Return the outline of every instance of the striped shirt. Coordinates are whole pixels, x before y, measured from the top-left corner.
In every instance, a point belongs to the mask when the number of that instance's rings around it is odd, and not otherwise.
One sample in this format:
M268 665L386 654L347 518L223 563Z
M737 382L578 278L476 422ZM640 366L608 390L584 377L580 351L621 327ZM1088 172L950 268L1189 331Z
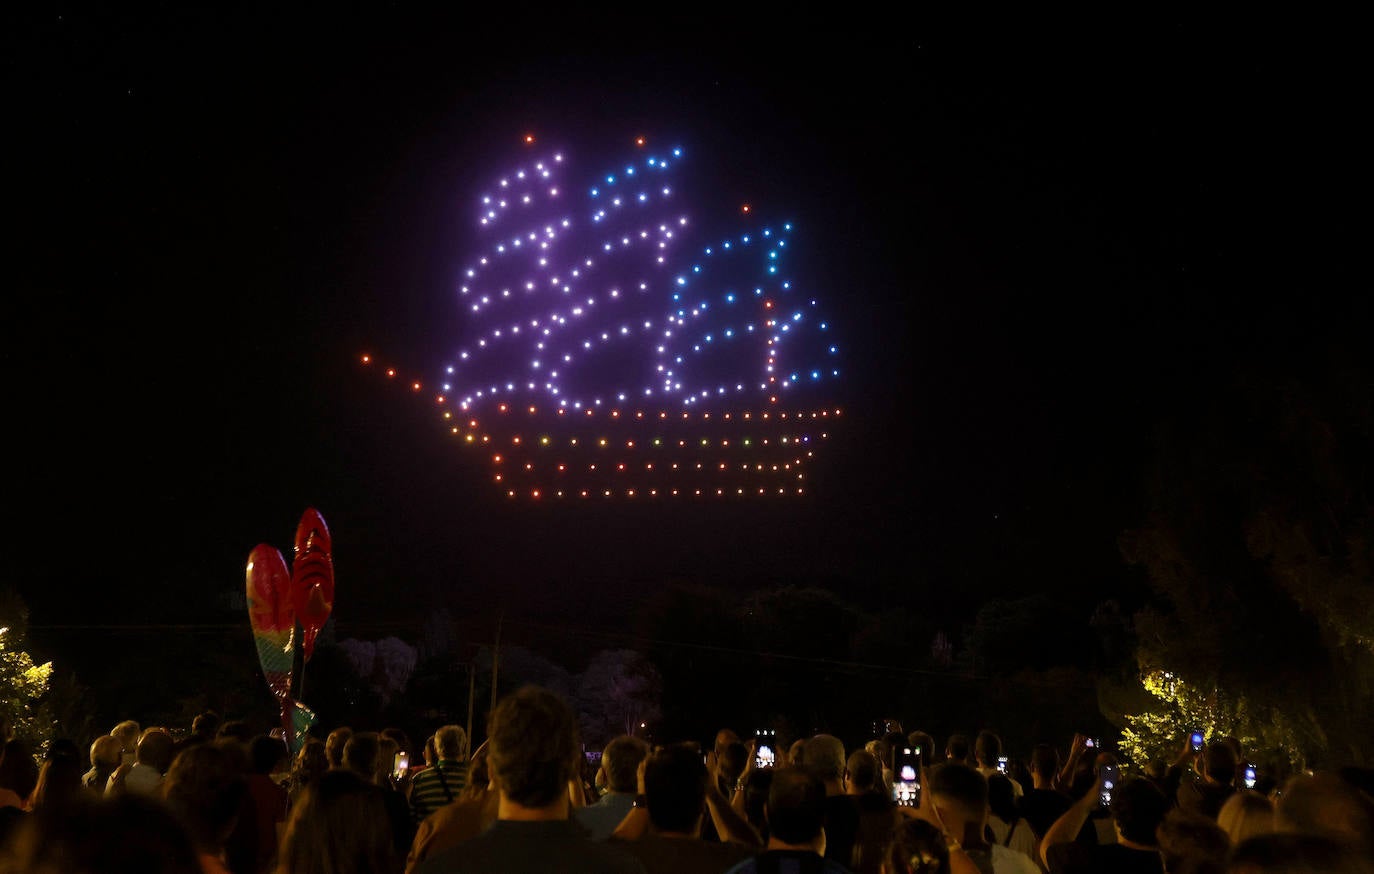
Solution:
M457 799L466 786L467 762L454 760L441 760L435 765L419 772L413 777L410 795L410 802L414 821L418 824L436 810Z

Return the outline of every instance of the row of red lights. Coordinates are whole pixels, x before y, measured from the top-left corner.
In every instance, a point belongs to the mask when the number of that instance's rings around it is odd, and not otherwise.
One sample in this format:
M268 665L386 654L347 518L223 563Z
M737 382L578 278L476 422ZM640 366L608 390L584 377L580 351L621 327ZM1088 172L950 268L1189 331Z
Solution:
M574 494L558 490L552 493L554 498L573 497L587 498L595 496L608 498L622 496L632 498L639 496L656 497L738 497L746 495L746 489L740 488L733 491L722 489L682 489L662 490L654 489L644 490L628 489L623 492L611 489L597 490L582 489ZM803 494L804 490L800 488L793 490L779 489L775 492L761 488L757 490L757 496ZM540 499L546 496L545 490L535 489L528 493L529 498ZM507 497L514 499L523 494L515 490L507 490ZM749 489L748 496L756 496L753 491Z

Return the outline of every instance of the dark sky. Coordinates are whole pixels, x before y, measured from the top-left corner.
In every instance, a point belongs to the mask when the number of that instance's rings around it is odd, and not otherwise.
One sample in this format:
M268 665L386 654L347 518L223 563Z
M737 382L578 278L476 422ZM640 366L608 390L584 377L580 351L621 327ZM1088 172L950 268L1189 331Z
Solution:
M94 15L60 8L14 27L6 38L6 199L11 220L3 356L7 405L6 580L30 601L34 624L200 621L217 593L239 588L248 551L261 541L287 549L301 510L317 506L334 530L340 623L412 623L434 604L482 616L496 608L611 627L656 585L680 579L747 589L782 582L831 586L871 608L922 600L956 618L984 595L1055 591L1082 608L1139 584L1116 552L1116 534L1141 520L1151 427L1196 407L1247 362L1300 366L1360 337L1366 310L1337 253L1353 242L1339 171L1357 128L1342 51L1300 53L1282 34L1166 23L1087 31L1046 23L954 32L909 21L766 19L709 11L662 20L508 22L385 11L345 18L272 13L228 19L176 9ZM714 162L721 201L778 204L805 226L814 289L829 303L849 358L841 399L848 412L808 498L792 502L623 507L509 505L490 487L479 459L455 450L424 407L356 366L364 348L433 373L454 343L453 275L465 253L460 216L481 180L526 132L615 148L640 131L677 139Z

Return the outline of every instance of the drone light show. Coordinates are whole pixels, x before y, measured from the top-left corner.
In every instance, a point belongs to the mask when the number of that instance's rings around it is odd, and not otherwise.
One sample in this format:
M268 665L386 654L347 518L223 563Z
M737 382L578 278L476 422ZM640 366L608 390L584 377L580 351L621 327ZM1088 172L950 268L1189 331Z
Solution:
M713 210L732 217L728 228L700 220L712 198L693 177L690 157L682 146L656 147L647 136L632 136L618 157L573 155L526 133L518 160L477 194L469 216L472 243L455 289L463 316L455 351L437 380L409 379L365 353L362 362L432 398L437 416L458 444L486 455L491 483L507 499L547 500L782 497L809 494L809 474L843 414L834 389L841 372L833 331L817 295L795 271L796 228L790 218L764 219L767 208L751 202Z

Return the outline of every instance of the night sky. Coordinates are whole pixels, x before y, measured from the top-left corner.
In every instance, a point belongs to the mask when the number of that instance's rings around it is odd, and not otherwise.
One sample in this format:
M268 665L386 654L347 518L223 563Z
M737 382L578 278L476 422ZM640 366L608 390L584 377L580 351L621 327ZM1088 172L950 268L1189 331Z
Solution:
M227 622L217 599L242 587L245 557L259 541L287 549L302 509L317 506L334 532L340 634L409 633L432 606L484 620L495 612L613 632L654 587L676 580L747 589L784 583L830 587L868 608L923 602L957 626L983 598L1053 591L1084 617L1104 597L1138 598L1142 581L1120 558L1116 535L1141 521L1152 428L1200 409L1239 372L1301 370L1336 349L1361 350L1367 314L1356 275L1337 266L1353 238L1342 171L1358 121L1339 47L1315 61L1261 33L1168 22L1085 35L1043 22L994 34L924 27L916 21L754 20L712 12L655 22L550 20L534 25L387 10L349 18L265 14L228 19L176 9L99 15L58 9L15 26L6 37L6 200L11 221L3 353L6 402L5 579L27 598L45 656L110 639L108 630L41 630L44 626ZM456 449L426 405L357 365L367 350L433 375L452 352L462 315L454 293L475 186L511 162L525 133L619 155L636 134L681 142L709 164L719 204L753 203L795 217L807 251L808 284L828 306L845 353L844 424L832 438L809 496L794 501L513 505L491 486L480 456Z

